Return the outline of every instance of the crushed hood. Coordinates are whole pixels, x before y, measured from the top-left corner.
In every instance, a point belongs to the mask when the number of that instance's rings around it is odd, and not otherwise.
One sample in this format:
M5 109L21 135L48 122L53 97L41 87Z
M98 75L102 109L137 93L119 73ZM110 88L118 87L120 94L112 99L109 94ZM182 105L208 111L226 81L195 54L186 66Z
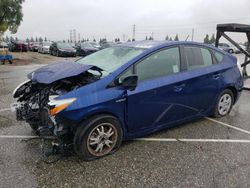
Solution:
M77 63L73 61L60 61L62 62L58 62L51 64L47 65L36 70L28 74L27 77L31 80L35 82L46 84L49 84L55 81L66 78L79 75L80 74L90 69L95 70L101 71L102 69L99 68L92 65L89 65Z

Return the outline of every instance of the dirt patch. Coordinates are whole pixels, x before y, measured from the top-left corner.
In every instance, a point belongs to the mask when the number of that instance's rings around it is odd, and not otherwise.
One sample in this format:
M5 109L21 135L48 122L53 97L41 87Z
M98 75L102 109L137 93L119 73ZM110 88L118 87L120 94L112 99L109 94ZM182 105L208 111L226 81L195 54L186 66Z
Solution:
M78 59L79 57L72 57L67 58L63 57L58 57L47 54L43 54L36 52L11 52L11 54L13 57L12 64L13 66L20 65L37 64L47 64L52 63L56 61L59 61L67 59L74 60ZM9 62L7 61L5 61L5 64L9 64ZM0 66L2 63L1 61Z

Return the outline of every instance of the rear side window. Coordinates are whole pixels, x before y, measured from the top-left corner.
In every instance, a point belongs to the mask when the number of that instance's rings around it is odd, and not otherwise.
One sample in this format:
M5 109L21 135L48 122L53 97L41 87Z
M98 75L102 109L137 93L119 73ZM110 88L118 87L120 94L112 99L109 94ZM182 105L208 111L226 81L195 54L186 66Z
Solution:
M221 53L216 51L214 51L214 55L218 63L222 62L222 61L224 57L225 56Z
M180 60L179 49L180 48L176 47L175 48L171 48L167 49L157 52L152 55L149 56L137 64L135 66L138 77L139 82L153 79L170 75L180 72Z
M184 56L187 63L187 66L188 70L210 66L213 64L212 56L209 50L205 48L201 48L197 47L186 46L185 48L184 46Z

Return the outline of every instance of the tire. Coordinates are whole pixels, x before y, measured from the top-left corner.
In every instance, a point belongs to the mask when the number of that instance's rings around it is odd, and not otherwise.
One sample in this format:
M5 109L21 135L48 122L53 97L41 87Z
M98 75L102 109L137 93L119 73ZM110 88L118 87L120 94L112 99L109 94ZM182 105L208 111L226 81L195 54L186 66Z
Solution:
M118 150L122 142L122 129L118 120L118 119L110 115L97 115L84 122L78 127L74 137L74 149L77 154L84 160L88 161L100 158L113 153Z
M225 116L230 113L231 110L234 103L234 95L232 91L228 89L225 89L227 90L222 91L217 100L214 112L214 117L221 117Z
M228 53L232 54L234 52L232 51L234 50L230 49L229 48Z

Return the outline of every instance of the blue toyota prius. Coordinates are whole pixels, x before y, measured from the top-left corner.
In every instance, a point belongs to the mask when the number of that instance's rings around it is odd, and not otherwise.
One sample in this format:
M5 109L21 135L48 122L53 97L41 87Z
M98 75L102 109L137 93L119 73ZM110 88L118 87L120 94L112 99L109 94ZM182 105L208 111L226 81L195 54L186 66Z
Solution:
M221 117L227 115L239 97L243 86L243 80L239 66L235 57L212 46L192 42L141 41L122 44L101 50L76 61L64 61L51 64L40 68L28 74L28 80L20 85L14 90L13 95L17 102L12 105L16 112L17 120L26 121L36 133L42 135L51 131L57 140L57 147L63 150L73 145L75 152L85 160L92 160L112 153L119 148L123 140L139 137L166 128L170 127L205 116Z

